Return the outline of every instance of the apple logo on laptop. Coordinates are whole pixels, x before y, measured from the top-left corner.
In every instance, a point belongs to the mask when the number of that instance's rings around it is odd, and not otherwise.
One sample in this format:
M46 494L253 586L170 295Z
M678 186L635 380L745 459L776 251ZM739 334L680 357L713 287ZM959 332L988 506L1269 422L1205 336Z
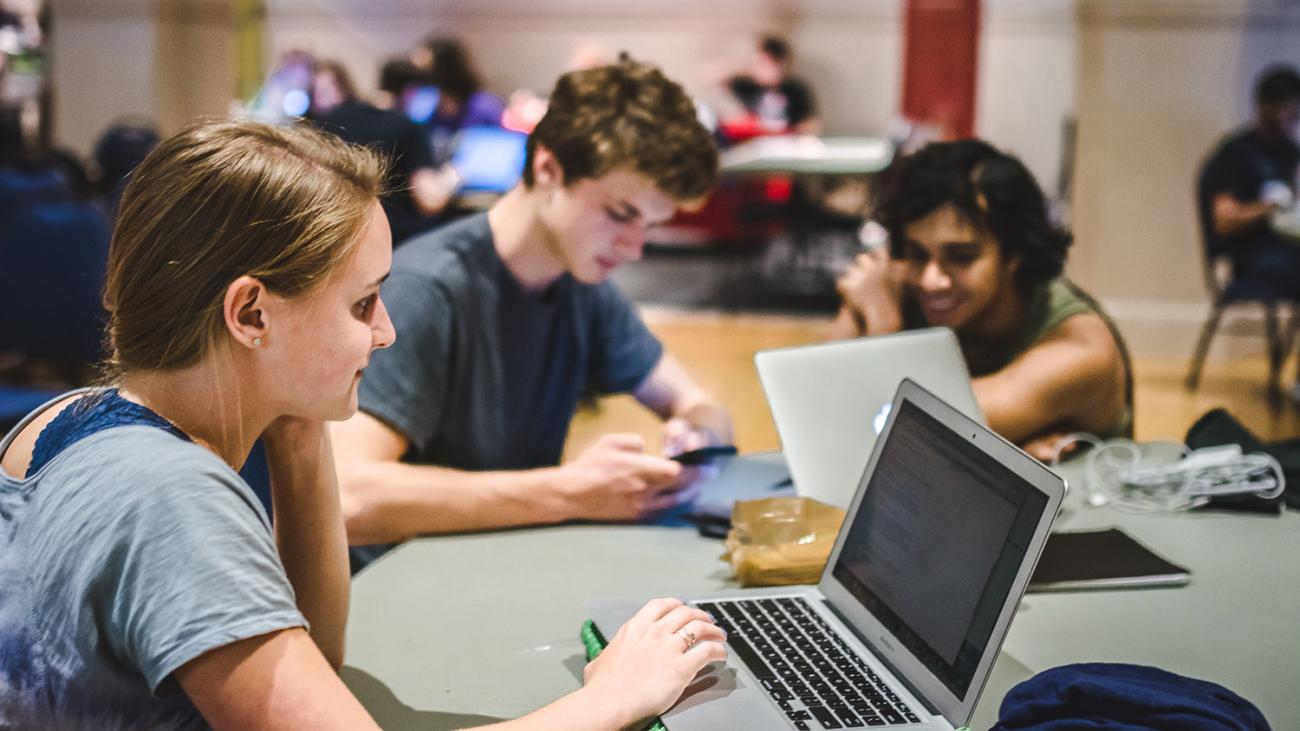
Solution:
M892 408L892 403L887 402L882 406L880 411L873 419L873 425L874 431L877 436L881 433L884 427Z

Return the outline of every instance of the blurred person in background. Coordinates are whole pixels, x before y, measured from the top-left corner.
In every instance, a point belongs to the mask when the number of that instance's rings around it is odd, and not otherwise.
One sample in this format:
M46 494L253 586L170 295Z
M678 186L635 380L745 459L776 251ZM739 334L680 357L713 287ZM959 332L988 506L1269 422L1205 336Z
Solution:
M454 154L456 132L466 127L479 126L500 126L506 103L500 98L486 91L463 45L455 39L434 36L427 39L412 55L412 61L425 74L429 84L437 90L438 95L434 110L427 123L435 161L439 164L447 163Z
M770 35L761 38L752 56L747 70L726 80L725 86L737 105L731 109L719 108L720 126L728 140L739 141L756 136L776 134L817 134L820 129L813 93L807 83L789 74L793 55L789 42L781 37Z
M328 59L313 59L310 92L310 108L308 118L319 120L323 119L345 102L356 101L360 99L350 74L340 62Z
M434 162L428 139L422 128L398 111L382 109L359 98L347 70L336 60L317 61L313 77L313 102L320 111L315 121L317 125L346 141L375 149L389 161L388 177L381 200L391 228L394 244L398 245L435 224L434 217L446 207L456 189L456 181L450 169L439 170Z
M1297 175L1300 164L1300 148L1296 141L1297 126L1300 122L1300 76L1291 66L1275 66L1260 74L1254 91L1255 115L1249 126L1223 139L1205 162L1197 182L1198 209L1208 253L1230 255L1236 277L1251 279L1273 288L1277 297L1300 299L1300 244L1275 232L1270 223L1275 212L1295 206Z
M155 126L150 121L123 121L110 126L100 137L94 148L94 159L97 167L96 188L103 201L110 220L115 219L122 192L129 180L131 173L157 144L161 138Z
M40 149L24 142L18 109L0 110L0 312L0 351L6 355L0 378L10 384L49 386L83 385L94 377L92 365L100 355L103 310L99 298L108 247L109 225L103 210L94 202L83 164L72 153Z
M381 66L377 91L374 100L375 107L407 113L410 117L410 112L404 106L410 94L422 87L431 85L427 72L423 71L406 57L389 59Z
M41 24L42 4L41 0L0 0L0 69L5 65L4 54L19 54L25 51L40 48L46 38Z

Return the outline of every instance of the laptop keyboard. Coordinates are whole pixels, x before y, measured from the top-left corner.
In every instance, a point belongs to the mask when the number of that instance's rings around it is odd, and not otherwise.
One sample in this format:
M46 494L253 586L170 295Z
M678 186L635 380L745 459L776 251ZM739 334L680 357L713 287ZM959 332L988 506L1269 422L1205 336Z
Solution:
M701 602L696 605L710 614L728 634L728 645L760 682L796 730L876 727L916 723L920 720L863 660L801 597Z

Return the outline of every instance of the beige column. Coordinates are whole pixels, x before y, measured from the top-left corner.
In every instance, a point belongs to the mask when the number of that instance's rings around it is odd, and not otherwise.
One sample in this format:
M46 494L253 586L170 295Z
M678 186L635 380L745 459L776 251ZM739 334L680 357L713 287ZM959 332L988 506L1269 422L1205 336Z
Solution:
M171 132L198 117L221 117L227 115L235 98L235 13L233 0L153 0L156 44L153 67L155 116L164 131Z

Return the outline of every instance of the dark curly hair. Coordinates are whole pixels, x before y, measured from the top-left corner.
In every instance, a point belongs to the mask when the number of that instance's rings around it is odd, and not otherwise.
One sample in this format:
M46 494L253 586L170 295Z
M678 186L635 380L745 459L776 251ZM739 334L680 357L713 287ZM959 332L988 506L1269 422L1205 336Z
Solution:
M946 205L952 205L967 221L996 240L1004 257L1018 256L1021 261L1016 284L1026 289L1060 276L1073 236L1053 224L1049 217L1046 197L1029 171L1019 160L980 140L970 139L952 142L932 143L902 160L891 181L887 183L875 208L874 217L889 233L892 257L902 258L905 226L927 216Z
M432 67L428 73L430 83L438 87L441 93L449 96L464 104L482 87L482 83L471 62L467 50L459 41L452 38L433 36L426 39L423 44L432 55Z

